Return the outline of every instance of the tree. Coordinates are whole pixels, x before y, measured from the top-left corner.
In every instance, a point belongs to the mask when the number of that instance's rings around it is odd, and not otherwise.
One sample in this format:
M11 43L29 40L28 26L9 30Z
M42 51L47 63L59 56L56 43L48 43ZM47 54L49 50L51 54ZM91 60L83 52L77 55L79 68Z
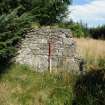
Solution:
M9 14L8 15L4 14L0 16L0 63L2 63L9 60L9 59L15 55L16 50L16 46L18 42L19 42L22 37L23 34L28 27L30 27L31 23L32 17L27 14L24 14L19 17L17 15L18 8L16 9Z
M43 25L43 24L45 25L46 24L50 24L58 22L62 20L67 14L68 6L71 2L71 0L1 0L0 3L0 14L6 13L6 14L11 12L14 9L20 6L21 7L18 11L18 14L19 16L23 14L23 13L30 12L34 17L34 21L36 21Z
M103 26L94 27L96 28L92 27L94 28L89 28L89 31L92 38L99 39L105 39L105 25L101 25Z
M26 30L26 29L31 27L31 25L33 22L37 22L41 24L42 25L44 25L56 23L62 20L66 15L67 10L67 6L71 3L70 0L0 0L0 63L3 62L8 61L6 60L10 58L15 55L16 50L16 46L18 42L21 38L23 34Z
M59 27L70 29L72 32L74 37L79 37L77 38L84 37L89 37L89 33L87 27L87 25L82 23L83 22L79 23L76 23L71 20L67 22L63 22L62 24L62 21L59 25Z

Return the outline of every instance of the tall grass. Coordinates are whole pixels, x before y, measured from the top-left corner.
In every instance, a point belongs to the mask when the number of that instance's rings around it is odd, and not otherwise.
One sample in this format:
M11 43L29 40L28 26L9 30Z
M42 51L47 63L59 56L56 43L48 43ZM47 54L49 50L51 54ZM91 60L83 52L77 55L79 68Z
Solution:
M0 79L0 105L71 105L72 103L73 94L72 91L72 87L74 83L75 79L75 77L69 73L61 73L63 72L58 73L54 73L50 74L49 72L39 73L31 70L34 70L29 68L29 67L22 65L12 65L12 66L8 68L7 72L3 73Z
M91 69L100 68L105 68L105 41L101 40L87 39L82 38L78 39L75 38L75 40L77 44L77 50L81 57L82 56L84 58L87 63L87 68L90 68L88 69L93 68Z
M86 75L80 76L80 77L76 82L75 86L74 87L74 97L73 104L71 105L105 105L105 41L101 40L87 39L81 38L79 39L75 39L75 40L77 44L77 51L80 55L81 56L85 59L86 63L86 68L88 72L88 73L84 74Z

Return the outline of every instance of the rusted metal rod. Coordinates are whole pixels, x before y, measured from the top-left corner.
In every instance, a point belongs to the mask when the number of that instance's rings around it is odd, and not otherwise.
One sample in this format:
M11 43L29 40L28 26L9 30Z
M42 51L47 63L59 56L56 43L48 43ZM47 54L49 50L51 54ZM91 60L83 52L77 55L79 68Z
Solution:
M51 74L52 70L51 59L51 42L48 43L49 48L48 61L48 68Z

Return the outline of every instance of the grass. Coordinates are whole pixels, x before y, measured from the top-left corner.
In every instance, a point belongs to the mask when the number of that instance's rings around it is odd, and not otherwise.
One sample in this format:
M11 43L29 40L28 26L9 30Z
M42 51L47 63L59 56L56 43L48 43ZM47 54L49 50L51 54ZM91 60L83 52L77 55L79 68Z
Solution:
M0 80L0 105L71 105L72 103L73 94L72 89L73 91L72 87L74 83L75 79L75 77L69 73L61 73L63 72L57 73L49 74L49 72L41 73L36 73L35 71L29 70L32 69L28 67L23 65L13 65L9 67L6 73L2 74Z
M81 38L79 39L75 38L75 40L77 44L77 50L79 54L79 55L83 57L87 63L87 68L88 70L93 69L101 68L105 68L105 41L101 40L87 39Z
M105 105L105 70L95 71L91 71L84 75L78 77L72 74L65 72L59 72L50 74L49 72L37 73L39 72L32 71L33 69L28 67L24 65L19 65L13 64L15 65L11 65L5 72L0 75L0 105Z

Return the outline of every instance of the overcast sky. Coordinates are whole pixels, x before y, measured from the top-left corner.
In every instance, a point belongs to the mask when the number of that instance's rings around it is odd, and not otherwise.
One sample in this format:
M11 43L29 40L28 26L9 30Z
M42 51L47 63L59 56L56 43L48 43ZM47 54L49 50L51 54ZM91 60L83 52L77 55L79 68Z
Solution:
M73 0L73 2L72 6L69 7L69 9L71 12L69 16L69 18L72 18L75 22L80 21L84 22L82 23L87 23L89 27L95 27L99 25L105 24L105 0Z

